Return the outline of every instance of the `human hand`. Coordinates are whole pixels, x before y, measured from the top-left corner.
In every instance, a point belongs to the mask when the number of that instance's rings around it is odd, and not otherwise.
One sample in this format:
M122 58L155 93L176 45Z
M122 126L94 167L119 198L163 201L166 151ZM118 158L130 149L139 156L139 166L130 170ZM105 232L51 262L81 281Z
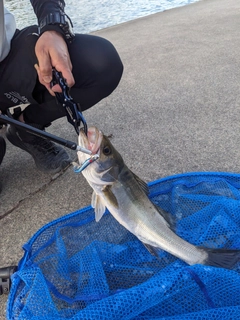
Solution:
M73 86L75 82L72 73L72 66L67 46L65 41L62 36L58 33L54 31L45 31L39 38L36 43L35 47L35 51L38 61L38 66L36 63L34 67L37 71L40 83L44 85L47 88L51 95L55 95L54 92L61 92L61 89L59 85L56 85L51 88L50 83L52 79L52 67L55 67L57 71L61 72L67 83L69 87Z

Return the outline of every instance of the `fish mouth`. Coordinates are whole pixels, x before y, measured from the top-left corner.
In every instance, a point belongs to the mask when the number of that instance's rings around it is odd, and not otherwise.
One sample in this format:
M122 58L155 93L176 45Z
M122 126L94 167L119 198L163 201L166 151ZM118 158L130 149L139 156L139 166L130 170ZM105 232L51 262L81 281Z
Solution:
M87 136L82 129L80 132L79 141L81 145L91 151L92 151L93 156L95 154L99 154L100 150L100 146L102 141L103 135L103 133L95 127L88 128Z

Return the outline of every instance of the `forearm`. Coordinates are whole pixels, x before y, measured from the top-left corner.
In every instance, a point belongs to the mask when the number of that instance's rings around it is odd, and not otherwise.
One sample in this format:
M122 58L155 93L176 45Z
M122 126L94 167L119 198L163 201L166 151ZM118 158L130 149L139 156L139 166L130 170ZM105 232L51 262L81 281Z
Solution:
M38 20L38 24L41 28L40 29L40 35L46 31L55 31L63 35L64 37L64 33L63 31L59 26L51 24L45 25L43 28L42 25L41 25L45 18L50 14L60 13L64 13L65 4L64 0L50 0L52 1L46 0L30 0Z
M50 13L60 12L64 13L65 3L63 0L30 0L38 20L39 25L43 19Z
M62 73L67 82L70 87L74 84L74 79L72 73L72 66L68 52L67 43L71 43L74 37L74 34L70 27L70 21L66 20L66 16L64 12L65 4L64 0L30 0L38 20L39 28L39 38L35 47L35 51L38 61L38 65L34 65L37 71L40 83L44 85L53 96L55 91L61 91L61 88L57 85L51 88L52 71L52 67L55 67L58 71Z

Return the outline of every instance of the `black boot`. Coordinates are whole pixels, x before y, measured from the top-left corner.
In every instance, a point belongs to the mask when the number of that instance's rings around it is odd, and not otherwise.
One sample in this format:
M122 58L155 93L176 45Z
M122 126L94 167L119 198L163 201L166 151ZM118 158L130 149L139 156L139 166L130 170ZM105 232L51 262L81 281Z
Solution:
M71 159L67 152L61 147L46 139L39 137L10 125L7 130L6 136L11 143L16 146L24 150L30 154L33 158L38 169L44 172L49 173L57 173L65 168L71 163ZM44 131L44 127L36 124L28 124L39 129Z
M3 137L1 135L0 137L0 166L1 164L3 159L6 152L6 143Z
M1 135L0 137L0 166L1 164L3 159L6 152L6 143L3 137ZM2 189L1 181L0 182L0 193Z

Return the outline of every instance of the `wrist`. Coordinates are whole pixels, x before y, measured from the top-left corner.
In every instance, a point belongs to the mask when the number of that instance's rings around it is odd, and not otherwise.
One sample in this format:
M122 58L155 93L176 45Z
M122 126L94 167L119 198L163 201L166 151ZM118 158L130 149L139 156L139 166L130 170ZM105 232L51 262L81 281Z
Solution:
M39 33L39 36L41 36L47 32L48 32L54 35L54 34L61 35L65 40L64 34L61 28L57 26L53 25L48 25L44 27L41 31L41 33Z
M50 13L43 19L41 21L39 25L39 35L42 35L44 32L49 31L55 31L61 34L68 43L71 43L73 40L75 35L74 34L72 27L72 23L70 19L66 14L58 12L54 12L56 13Z

